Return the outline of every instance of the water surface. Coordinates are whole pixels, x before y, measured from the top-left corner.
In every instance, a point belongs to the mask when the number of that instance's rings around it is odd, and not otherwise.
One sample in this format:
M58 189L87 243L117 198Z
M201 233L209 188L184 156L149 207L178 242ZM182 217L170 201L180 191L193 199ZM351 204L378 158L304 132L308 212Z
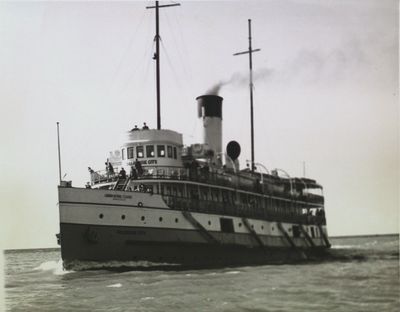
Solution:
M399 292L399 235L386 236L332 238L332 258L322 262L314 263L283 265L271 265L215 269L190 270L110 271L102 270L80 271L63 271L59 250L43 250L9 251L5 253L6 268L5 273L6 307L8 311L297 311L398 311L400 307Z

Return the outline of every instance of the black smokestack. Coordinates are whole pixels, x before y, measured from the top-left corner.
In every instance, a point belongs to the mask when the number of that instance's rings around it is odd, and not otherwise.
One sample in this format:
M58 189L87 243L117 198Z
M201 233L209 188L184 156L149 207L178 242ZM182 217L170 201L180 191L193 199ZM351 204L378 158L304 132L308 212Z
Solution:
M209 94L207 95L203 95L196 98L196 99L198 103L198 117L218 117L222 119L222 104L223 98L217 95L213 95ZM202 109L204 106L204 110Z

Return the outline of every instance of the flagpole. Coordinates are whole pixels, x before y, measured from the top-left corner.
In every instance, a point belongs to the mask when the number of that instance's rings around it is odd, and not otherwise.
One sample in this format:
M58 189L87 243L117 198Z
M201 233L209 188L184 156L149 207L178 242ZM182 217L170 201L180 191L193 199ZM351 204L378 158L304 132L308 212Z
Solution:
M59 122L57 122L57 132L58 148L58 160L59 172L59 176L60 186L61 184L61 161L60 144L59 127Z

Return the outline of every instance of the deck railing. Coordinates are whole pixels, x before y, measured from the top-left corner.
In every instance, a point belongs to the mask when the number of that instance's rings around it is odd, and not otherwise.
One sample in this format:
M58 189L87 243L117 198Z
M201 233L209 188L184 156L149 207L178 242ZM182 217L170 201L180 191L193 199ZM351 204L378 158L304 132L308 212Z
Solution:
M220 186L224 186L232 188L238 188L246 191L288 198L292 200L303 201L318 204L323 204L324 200L323 196L307 193L298 193L283 187L284 183L280 184L278 180L273 183L269 183L265 181L262 185L260 181L251 177L233 173L225 173L221 171L211 172L202 168L156 167L158 168L145 168L142 175L133 177L131 176L132 179L143 180L155 179L160 180L165 180L186 181L204 183ZM113 174L104 170L91 173L91 185L102 183L113 182L117 181L119 177L118 173L118 168L115 168ZM130 176L129 171L126 175Z
M271 221L283 221L302 224L317 224L326 225L325 215L312 215L292 212L288 213L277 212L270 209L266 209L260 208L256 209L247 204L238 204L201 200L196 200L173 196L163 195L163 198L168 206L174 209L186 211L217 214L241 217L261 219L267 219Z

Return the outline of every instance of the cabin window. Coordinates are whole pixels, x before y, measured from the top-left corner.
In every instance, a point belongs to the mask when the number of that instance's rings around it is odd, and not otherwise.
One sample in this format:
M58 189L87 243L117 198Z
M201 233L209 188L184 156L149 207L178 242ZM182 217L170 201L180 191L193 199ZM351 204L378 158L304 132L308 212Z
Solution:
M208 188L206 187L200 187L201 197L202 200L208 200Z
M211 191L212 200L215 201L219 201L219 190L217 189L212 188Z
M178 186L174 185L171 187L172 191L172 195L176 197L177 195L177 187Z
M315 238L315 234L314 227L311 227L311 234L312 238Z
M167 146L167 154L168 158L172 158L173 157L172 146Z
M300 237L300 230L299 226L292 226L292 229L293 237Z
M222 192L222 201L225 202L229 202L229 195L228 191L224 190L220 191Z
M183 189L182 185L178 185L177 188L177 196L179 197L183 197Z
M188 190L190 195L190 198L197 200L199 199L199 194L197 186L188 186Z
M134 148L132 147L128 147L127 150L127 158L130 159L134 158Z
M154 146L152 145L147 145L146 148L146 156L149 158L151 158L155 156L154 151Z
M230 192L231 199L231 203L234 204L236 203L236 196L235 192Z
M173 147L174 159L177 159L177 148L175 147Z
M126 159L125 158L125 149L122 149L121 154L122 152L122 160Z
M157 156L160 157L165 157L165 146L163 145L157 145Z
M247 204L248 200L247 202L247 195L243 193L240 193L240 200L242 204Z
M136 154L137 158L144 158L144 150L143 146L137 146L136 150Z
M229 218L220 218L220 221L221 231L225 233L234 233L234 229L233 220Z

